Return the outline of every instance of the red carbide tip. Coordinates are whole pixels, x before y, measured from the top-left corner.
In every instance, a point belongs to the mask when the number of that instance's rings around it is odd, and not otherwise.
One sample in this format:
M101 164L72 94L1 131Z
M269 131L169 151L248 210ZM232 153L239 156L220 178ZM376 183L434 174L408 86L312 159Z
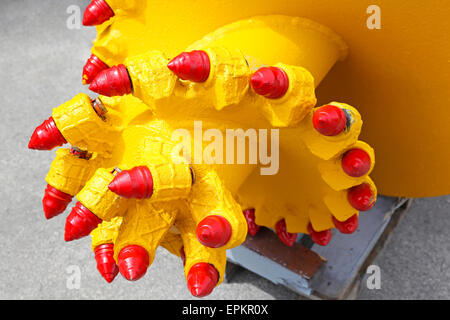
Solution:
M203 244L204 246L212 248L219 248L225 245L229 240L231 236L232 229L230 223L224 218L220 216L215 215L211 215L203 219L197 226L196 232L199 242Z
M252 87L256 93L265 97L269 99L277 99L283 97L286 93L289 87L289 81L288 77L285 72L281 69L276 67L263 67L258 70L253 74L251 78L250 83Z
M83 74L82 76L83 84L90 84L96 77L100 72L105 70L109 67L100 59L95 55L93 53L87 61L83 69Z
M345 112L340 108L336 106L330 105L326 105L316 110L313 116L313 125L316 130L321 134L327 136L335 136L341 133L345 130L347 122L347 118Z
M329 243L332 237L332 233L330 229L318 232L314 230L311 224L309 224L307 229L310 236L313 241L317 244L321 246L327 246Z
M363 182L363 184L353 187L348 190L347 197L349 202L351 206L359 211L368 211L374 206L375 202L375 196L369 184Z
M106 1L102 0L93 0L88 6L84 12L83 21L83 26L94 26L99 25L105 22L111 18L115 15L113 11L109 6Z
M280 240L286 245L290 247L292 247L294 244L297 238L297 233L291 233L287 232L286 223L284 219L281 220L276 223L276 232Z
M118 264L120 273L129 281L135 281L139 279L144 276L149 266L149 255L146 249L138 245L129 245L121 250L118 257Z
M212 292L216 285L219 279L219 275L215 267L210 264L202 262L203 263L198 263L191 267L188 274L187 279L187 284L188 288L192 295L199 298L204 297L208 295Z
M197 50L190 52L184 52L179 55L170 61L167 67L173 72L181 79L196 82L204 82L208 79L210 72L211 68L210 61L208 54L203 51Z
M45 194L42 202L45 215L46 219L50 219L64 212L68 205L72 200L73 196L60 191L48 184L45 190Z
M65 231L65 241L71 241L82 238L89 235L102 221L88 209L79 202L77 203L69 215L66 220Z
M361 149L353 149L346 152L342 158L342 168L346 174L352 177L359 177L363 176L368 173L371 167L371 160L369 154L365 151Z
M256 220L255 215L255 209L248 209L243 211L244 216L247 222L248 229L248 233L252 236L255 237L258 232L260 228L261 227L257 225L255 221Z
M125 170L116 175L112 182L108 186L111 191L123 197L128 198L143 199L152 197L153 191L153 179L150 170L145 166L139 166L141 167L136 167L130 170Z
M98 93L98 94L111 97L116 96L121 96L132 93L132 86L130 78L127 70L124 65L120 64L120 65L111 67L111 68L101 71L90 84L89 89L94 92Z
M111 242L110 244L106 244L100 245L95 249L95 257L97 264L97 268L100 273L105 280L110 283L114 280L118 273L119 269L114 259L114 246Z
M355 232L358 228L359 224L358 215L356 214L351 217L345 221L342 222L333 217L333 222L335 226L341 233L346 234L351 234Z
M61 146L67 142L60 132L55 123L52 117L48 118L50 119L44 121L41 125L36 128L29 142L28 147L29 149L42 150L50 150L56 147Z

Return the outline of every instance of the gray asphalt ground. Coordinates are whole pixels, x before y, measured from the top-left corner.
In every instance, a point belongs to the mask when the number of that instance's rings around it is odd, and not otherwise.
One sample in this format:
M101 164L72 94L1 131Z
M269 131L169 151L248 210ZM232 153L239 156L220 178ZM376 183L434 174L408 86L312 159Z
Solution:
M81 70L90 52L91 43L95 36L94 28L86 28L71 30L66 27L67 14L66 9L71 5L79 5L82 11L89 1L63 0L1 0L0 5L0 68L2 75L0 79L1 112L0 129L0 173L1 181L0 201L2 205L0 229L0 299L192 299L186 288L181 261L162 249L158 251L155 261L144 279L131 284L119 276L109 286L98 274L88 238L71 243L63 242L65 215L50 221L45 220L41 205L45 184L44 179L54 156L54 152L40 152L27 150L27 145L34 128L50 116L52 108L61 104L79 92L89 92L81 84ZM380 290L369 290L363 287L359 295L360 299L448 299L450 295L450 238L448 232L450 228L450 196L416 200L396 231L385 249L374 262L381 268L382 284ZM297 295L282 287L273 284L249 272L245 271L237 275L233 283L221 285L209 298L214 299L298 299ZM74 266L81 271L80 289L70 289L67 284Z

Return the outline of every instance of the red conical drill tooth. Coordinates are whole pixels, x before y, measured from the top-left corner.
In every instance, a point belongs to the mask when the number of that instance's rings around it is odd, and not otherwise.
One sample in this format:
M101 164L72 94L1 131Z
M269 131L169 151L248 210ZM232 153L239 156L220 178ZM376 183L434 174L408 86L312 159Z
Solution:
M201 298L206 296L210 294L216 286L219 279L219 274L215 268L215 267L210 264L202 262L203 263L198 263L191 267L188 273L187 278L187 285L189 290L193 296Z
M345 112L340 108L336 106L330 105L326 105L316 110L313 116L313 125L316 130L321 134L327 136L335 136L341 133L345 130L347 123L347 118Z
M113 192L123 197L128 198L134 198L139 199L150 198L153 193L153 179L150 170L145 166L140 166L134 168L130 170L125 170L116 175L116 176L113 180L109 185L109 189Z
M83 84L90 84L97 76L100 72L105 70L108 69L108 65L107 65L99 58L95 55L93 53L87 61L83 69L83 73L82 78Z
M61 146L67 142L60 132L55 123L52 117L48 118L50 119L44 121L41 125L36 128L29 142L28 148L38 150L50 150L56 147Z
M129 281L135 281L139 279L144 276L149 266L149 255L146 249L138 245L130 245L123 248L120 252L118 258L118 264L120 273Z
M109 283L111 283L117 275L119 271L119 269L114 259L114 245L111 243L107 244L103 244L96 247L95 252L95 257L97 264L97 268L100 273L105 280Z
M94 26L99 25L113 17L115 15L113 11L109 6L106 1L102 0L93 0L88 6L84 12L83 23L84 26Z
M342 222L333 217L333 222L335 226L341 233L346 234L351 234L355 232L357 230L359 223L357 214L356 214L351 217L345 221Z
M248 229L248 233L252 236L255 236L259 230L260 228L261 227L257 225L255 221L256 220L255 215L255 209L248 209L243 211L244 216L247 222Z
M173 72L180 78L184 80L189 80L195 82L204 82L208 79L210 72L211 66L209 57L207 53L199 50L197 50L190 52L184 52L179 55L170 61L167 67Z
M259 69L253 74L251 78L250 83L252 87L256 93L265 97L269 99L277 99L283 97L286 93L289 87L289 79L286 73L282 69L275 67L264 67Z
M348 200L352 207L360 211L368 211L373 207L375 203L374 194L369 184L363 182L363 184L353 187L348 190L347 196Z
M70 241L82 238L89 235L102 221L88 209L79 202L77 203L69 215L66 220L65 231L65 241Z
M359 177L363 176L368 173L371 167L371 160L369 154L365 151L361 149L353 149L346 152L342 158L342 168L346 174L352 177Z
M332 233L330 229L318 232L314 230L311 224L309 224L307 228L310 236L313 241L317 244L321 246L327 246L329 243L332 237Z
M297 233L291 233L287 232L286 224L285 219L281 219L283 220L278 221L275 228L278 236L281 241L286 245L290 247L292 247L294 244L297 238Z
M62 213L66 209L68 205L72 200L73 196L70 195L56 189L49 184L48 183L45 190L45 194L43 200L43 207L46 219L50 219Z
M224 218L220 216L214 215L210 215L203 219L197 226L196 232L199 242L208 247L213 248L219 248L225 245L229 240L231 236L232 229L230 223Z
M121 96L132 93L132 84L128 72L126 68L123 64L119 64L121 65L111 67L111 68L101 71L90 84L89 89L92 91L102 95L111 97L116 96Z

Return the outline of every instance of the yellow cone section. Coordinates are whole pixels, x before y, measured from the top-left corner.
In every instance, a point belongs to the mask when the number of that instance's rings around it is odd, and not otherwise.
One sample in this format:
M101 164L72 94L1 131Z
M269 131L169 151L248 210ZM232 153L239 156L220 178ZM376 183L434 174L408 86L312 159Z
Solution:
M350 116L346 131L334 137L324 137L313 128L312 117L316 103L315 89L336 62L346 57L348 49L342 38L327 27L306 18L274 15L241 20L223 27L188 46L185 50L204 50L210 58L211 72L205 83L195 83L174 77L165 65L170 54L154 49L125 57L124 63L128 68L135 96L144 102L143 106L137 99L128 101L122 111L133 116L127 115L121 140L116 146L113 158L119 158L130 167L148 164L143 155L155 152L167 154L167 140L174 140L174 133L180 129L189 136L181 145L191 146L188 156L198 180L192 187L190 206L194 220L198 221L206 215L213 213L225 216L232 226L233 233L227 248L235 246L244 241L246 224L241 213L242 208L256 208L256 223L272 228L281 219L286 219L288 231L306 233L309 222L317 232L334 227L332 216L340 219L347 214L349 205L346 198L337 196L366 179L338 179L339 189L327 175L335 167L328 167L324 172L319 169L321 163L336 163L343 152L357 144L362 125L361 116L355 107L342 103L332 102ZM284 96L277 99L268 99L257 94L249 85L251 75L263 65L273 65L283 70L289 78L289 86ZM262 154L246 144L247 161L242 161L238 152L239 132L250 140L254 129L265 130L269 148L267 156L279 156L273 170L249 161L253 154ZM105 41L105 48L128 48L127 55L134 49L133 31L125 29L109 37L101 33L93 51ZM216 177L206 187L202 187L202 165L207 165L211 177ZM113 64L120 63L121 52L109 52ZM325 198L332 196L338 199L331 210L325 203ZM210 144L212 140L225 154L218 156ZM276 47L281 43L285 51L275 56ZM215 161L207 163L205 158L215 153ZM120 25L118 20L111 24L111 29ZM234 137L223 137L232 129ZM229 140L237 142L230 150ZM124 45L112 46L113 42ZM205 130L210 136L205 139Z
M117 138L119 134L119 128L115 126L109 115L108 118L102 119L95 111L90 97L85 94L80 94L58 107L53 109L52 116L58 129L68 142L82 149L100 153L108 157L114 147L114 142Z
M56 156L46 177L47 183L58 190L73 196L80 192L83 187L95 172L98 167L102 164L102 160L98 155L94 155L94 157L88 160L82 159L70 154L69 149L58 149L56 152Z
M110 184L114 177L111 172L111 169L99 168L94 175L86 184L83 188L76 196L78 201L100 219L108 221L116 217L123 215L126 210L127 201L128 200L117 195L108 189L108 185Z

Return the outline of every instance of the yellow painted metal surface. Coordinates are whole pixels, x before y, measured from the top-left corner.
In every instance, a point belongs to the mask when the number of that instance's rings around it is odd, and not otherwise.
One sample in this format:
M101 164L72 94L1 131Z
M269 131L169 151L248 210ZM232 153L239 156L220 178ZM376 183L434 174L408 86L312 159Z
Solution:
M91 179L86 184L80 192L76 196L77 200L90 211L96 215L100 219L109 221L117 216L122 216L126 211L128 206L127 199L123 198L109 190L108 186L114 178L113 174L111 173L112 169L99 168Z
M103 121L97 114L92 106L91 98L85 94L80 94L57 108L53 109L52 116L57 127L66 140L75 146L84 150L92 150L101 154L106 157L110 155L114 146L114 142L119 136L121 129L114 121L117 119L111 114L107 121Z
M47 183L56 189L72 196L76 195L83 187L92 176L97 168L101 166L102 162L102 158L97 155L88 160L82 159L79 158L70 154L69 149L57 149L55 159L52 163L46 178Z

